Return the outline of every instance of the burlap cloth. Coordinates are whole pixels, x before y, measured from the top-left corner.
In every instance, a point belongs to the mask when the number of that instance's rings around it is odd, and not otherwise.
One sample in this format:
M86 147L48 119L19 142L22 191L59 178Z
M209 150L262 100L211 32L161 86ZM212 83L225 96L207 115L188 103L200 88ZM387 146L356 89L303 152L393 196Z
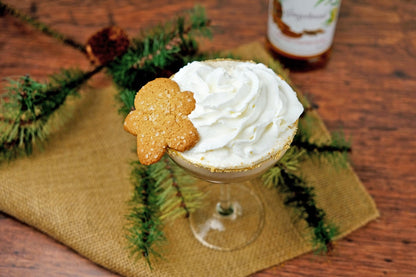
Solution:
M283 205L283 197L276 192L271 192L259 185L254 187L260 194L265 206L266 216L264 228L258 239L250 245L240 250L231 252L220 252L206 248L194 239L186 219L179 219L168 225L165 230L168 240L163 252L164 259L153 264L154 270L150 271L143 260L136 261L129 256L124 228L128 211L127 201L131 198L133 187L129 180L131 167L128 162L136 159L134 152L135 138L123 130L122 119L117 112L117 105L114 99L115 88L109 87L105 89L84 91L81 99L76 102L73 117L52 136L45 150L29 158L20 159L0 166L0 210L38 229L73 249L81 255L119 274L129 276L244 276L280 263L312 250L312 246L303 224L296 220L293 211ZM302 167L303 174L315 188L317 205L326 211L328 219L339 227L339 239L375 218L379 215L374 203L352 169L338 170L329 166L318 167L316 163L306 162ZM240 47L236 52L244 58L260 60L267 64L271 60L259 42ZM324 136L329 135L317 114L316 134Z

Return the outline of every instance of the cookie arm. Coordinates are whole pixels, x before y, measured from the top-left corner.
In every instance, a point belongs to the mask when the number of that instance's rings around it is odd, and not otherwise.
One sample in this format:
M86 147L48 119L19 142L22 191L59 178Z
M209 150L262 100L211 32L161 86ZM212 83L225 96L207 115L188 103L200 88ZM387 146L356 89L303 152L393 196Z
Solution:
M179 110L182 114L187 115L189 115L195 108L195 100L193 96L193 92L188 91L184 91L182 92L177 92L176 97L179 100L173 103L172 104L172 110Z
M199 138L198 132L189 119L185 115L181 118L176 118L175 123L171 125L170 130L171 136L167 138L167 143L170 148L180 151L184 151L188 150L194 146L198 142Z
M163 137L154 135L150 136L142 134L137 135L137 153L140 163L144 165L149 165L158 162L162 158L166 151L167 146Z
M139 129L139 125L141 114L137 111L131 111L127 116L124 121L124 130L134 135L137 135Z

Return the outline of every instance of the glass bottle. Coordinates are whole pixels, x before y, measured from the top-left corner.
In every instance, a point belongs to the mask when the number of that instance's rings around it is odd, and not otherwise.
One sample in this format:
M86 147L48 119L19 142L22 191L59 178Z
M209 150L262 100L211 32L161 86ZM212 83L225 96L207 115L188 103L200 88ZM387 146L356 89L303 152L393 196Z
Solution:
M267 31L266 45L277 58L287 67L293 70L309 70L325 66L329 59L339 11L342 0L269 0Z

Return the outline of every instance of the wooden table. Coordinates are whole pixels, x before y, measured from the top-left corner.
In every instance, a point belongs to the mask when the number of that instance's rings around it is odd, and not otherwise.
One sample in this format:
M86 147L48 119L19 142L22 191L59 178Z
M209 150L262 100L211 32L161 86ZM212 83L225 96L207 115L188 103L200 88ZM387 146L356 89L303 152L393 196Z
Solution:
M343 0L331 59L326 68L309 72L293 72L290 79L319 106L319 112L330 130L343 129L347 136L352 136L353 150L351 158L355 170L376 202L381 213L381 217L336 243L335 253L328 257L318 257L312 254L303 255L282 265L259 272L254 276L416 276L416 107L416 2L411 0L387 0L371 1ZM85 42L88 36L100 28L114 23L122 27L130 34L137 34L141 28L152 26L186 8L194 7L193 1L115 1L47 0L17 1L7 0L6 2L27 13L81 42ZM71 250L34 229L0 212L0 276L113 276L115 275L81 257ZM0 77L29 74L40 80L64 67L78 66L85 69L90 66L82 54L34 31L31 27L10 16L1 16L0 21ZM218 50L229 49L254 40L263 40L265 36L267 1L234 0L226 1L204 0L199 2L204 5L212 22L215 38L211 41L203 41L202 50ZM108 84L104 75L94 78L93 85L98 86Z

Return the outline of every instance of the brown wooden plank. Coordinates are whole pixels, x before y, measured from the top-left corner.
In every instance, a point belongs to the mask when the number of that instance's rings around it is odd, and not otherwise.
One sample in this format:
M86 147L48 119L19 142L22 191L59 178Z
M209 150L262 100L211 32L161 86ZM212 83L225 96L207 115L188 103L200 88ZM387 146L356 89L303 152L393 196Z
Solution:
M310 94L319 107L319 112L330 130L342 128L347 135L352 137L353 149L351 160L357 173L376 202L381 214L380 218L337 243L335 252L329 257L319 257L309 254L256 274L258 276L416 276L416 176L415 172L416 142L416 108L416 1L398 0L360 1L343 1L331 59L326 68L306 73L292 72L291 79L305 93ZM134 36L142 28L154 25L161 20L193 5L194 1L107 1L55 0L10 1L5 1L81 42L85 41L95 30L115 22ZM69 249L30 227L0 213L0 276L112 276L112 274L84 259ZM79 66L84 69L90 66L82 54L34 31L31 27L10 16L2 16L0 20L0 77L29 74L41 79L63 67ZM204 0L200 1L206 8L214 29L214 40L203 42L202 50L218 50L229 49L251 41L264 39L266 27L266 1L233 0L227 1ZM101 75L95 78L94 85L105 85L105 77Z

